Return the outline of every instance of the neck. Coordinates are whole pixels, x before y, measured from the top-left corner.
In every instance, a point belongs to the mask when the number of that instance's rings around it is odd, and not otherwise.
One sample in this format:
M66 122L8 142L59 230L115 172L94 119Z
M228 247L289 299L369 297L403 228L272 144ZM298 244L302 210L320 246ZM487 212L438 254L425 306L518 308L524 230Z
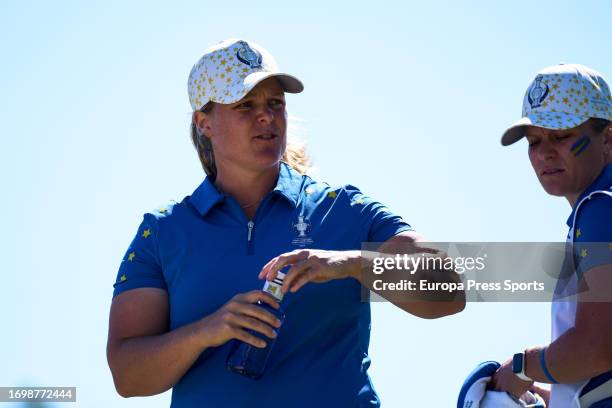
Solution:
M578 199L584 192L588 188L593 184L606 168L610 163L604 163L603 167L596 174L588 183L586 187L581 191L579 193L575 194L566 195L565 197L568 201L571 207L574 208L577 203Z
M569 195L565 196L565 197L569 203L572 208L572 210L575 206L577 200L581 193L579 194L573 195Z
M241 206L249 218L252 218L258 206L265 196L275 187L278 177L280 168L280 164L264 171L256 172L238 168L238 169L217 168L217 176L215 180L215 184L220 191L234 198Z

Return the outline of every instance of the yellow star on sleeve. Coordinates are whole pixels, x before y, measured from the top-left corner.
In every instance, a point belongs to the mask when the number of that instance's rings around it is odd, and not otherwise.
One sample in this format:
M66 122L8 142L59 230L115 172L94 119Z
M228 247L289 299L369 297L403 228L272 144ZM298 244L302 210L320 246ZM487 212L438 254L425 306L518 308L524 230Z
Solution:
M134 259L135 255L136 255L134 251L132 252L128 255L128 261L132 261Z
M121 283L122 282L126 281L127 278L125 274L122 274L120 278Z
M357 204L364 204L364 202L363 198L359 198L354 201Z
M338 196L337 195L336 191L332 191L328 192L327 196L330 198L334 199Z
M582 249L580 255L583 259L584 258L588 255L588 253L587 249Z
M582 235L581 229L579 228L578 228L575 235L577 239L578 238Z

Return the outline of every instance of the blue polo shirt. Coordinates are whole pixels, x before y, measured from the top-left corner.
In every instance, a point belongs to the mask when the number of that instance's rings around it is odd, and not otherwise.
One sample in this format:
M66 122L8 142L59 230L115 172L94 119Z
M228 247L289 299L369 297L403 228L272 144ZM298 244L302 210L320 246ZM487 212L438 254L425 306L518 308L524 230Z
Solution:
M593 183L580 195L567 221L570 230L568 240L573 237L573 256L577 274L579 280L589 269L599 266L612 264L612 196L600 193L592 193L596 191L612 191L612 165L608 164ZM612 378L612 369L591 379L582 389L580 395L584 395ZM574 228L571 228L576 216Z
M360 250L362 242L382 242L411 227L398 216L351 185L334 188L297 173L286 164L281 162L277 186L263 199L251 223L234 199L219 192L208 177L189 197L151 213L147 213L119 268L113 296L133 288L150 287L165 289L169 294L171 330L198 320L216 311L236 294L262 288L264 282L256 277L264 264L279 254L301 248L336 250ZM361 286L355 279L342 279L320 284L308 284L297 292L287 294L282 303L286 316L262 379L256 381L228 371L225 366L230 344L205 350L173 389L171 407L255 407L275 405L297 407L378 407L380 403L367 372L369 366L370 304L361 300Z
M580 195L567 221L570 231L573 235L574 249L574 263L580 276L593 267L606 264L612 264L612 196L600 193L592 193L596 191L605 191L612 192L612 165L608 164L593 183ZM576 217L574 229L570 230L575 216ZM579 207L579 203L584 200Z

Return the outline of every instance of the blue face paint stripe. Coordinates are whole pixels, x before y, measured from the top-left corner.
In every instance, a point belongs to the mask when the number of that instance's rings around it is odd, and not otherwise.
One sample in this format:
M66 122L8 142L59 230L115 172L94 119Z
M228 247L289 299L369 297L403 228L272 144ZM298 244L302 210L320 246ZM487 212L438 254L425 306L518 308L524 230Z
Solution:
M572 145L570 149L575 156L577 156L581 154L586 148L590 143L590 138L586 135L584 135L579 139Z

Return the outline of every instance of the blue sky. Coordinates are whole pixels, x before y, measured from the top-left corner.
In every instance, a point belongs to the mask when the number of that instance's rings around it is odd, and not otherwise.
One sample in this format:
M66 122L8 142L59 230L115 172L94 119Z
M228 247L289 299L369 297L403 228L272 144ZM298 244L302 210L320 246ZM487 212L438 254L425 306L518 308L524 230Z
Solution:
M140 221L142 214L169 200L189 195L204 177L188 135L190 112L186 91L187 73L206 47L226 38L239 37L261 43L276 57L282 69L304 80L305 92L287 97L290 113L299 118L300 137L307 142L316 167L315 177L333 184L352 183L400 214L431 241L563 241L569 204L544 194L529 166L524 142L502 149L498 140L505 127L519 118L523 93L538 69L561 62L578 62L599 70L608 79L612 78L610 2L599 1L427 2L305 2L301 3L233 1L229 7L221 2L0 2L0 42L3 52L3 73L0 77L3 147L0 151L0 178L4 192L0 212L5 233L0 238L4 266L0 305L4 331L0 351L0 385L32 384L78 386L78 406L168 407L169 393L153 398L123 400L115 394L105 357L108 311L117 267ZM491 359L502 360L523 348L548 341L550 314L546 304L470 304L461 315L432 321L419 320L386 304L374 304L373 313L370 374L385 406L452 406L463 379L479 361Z

